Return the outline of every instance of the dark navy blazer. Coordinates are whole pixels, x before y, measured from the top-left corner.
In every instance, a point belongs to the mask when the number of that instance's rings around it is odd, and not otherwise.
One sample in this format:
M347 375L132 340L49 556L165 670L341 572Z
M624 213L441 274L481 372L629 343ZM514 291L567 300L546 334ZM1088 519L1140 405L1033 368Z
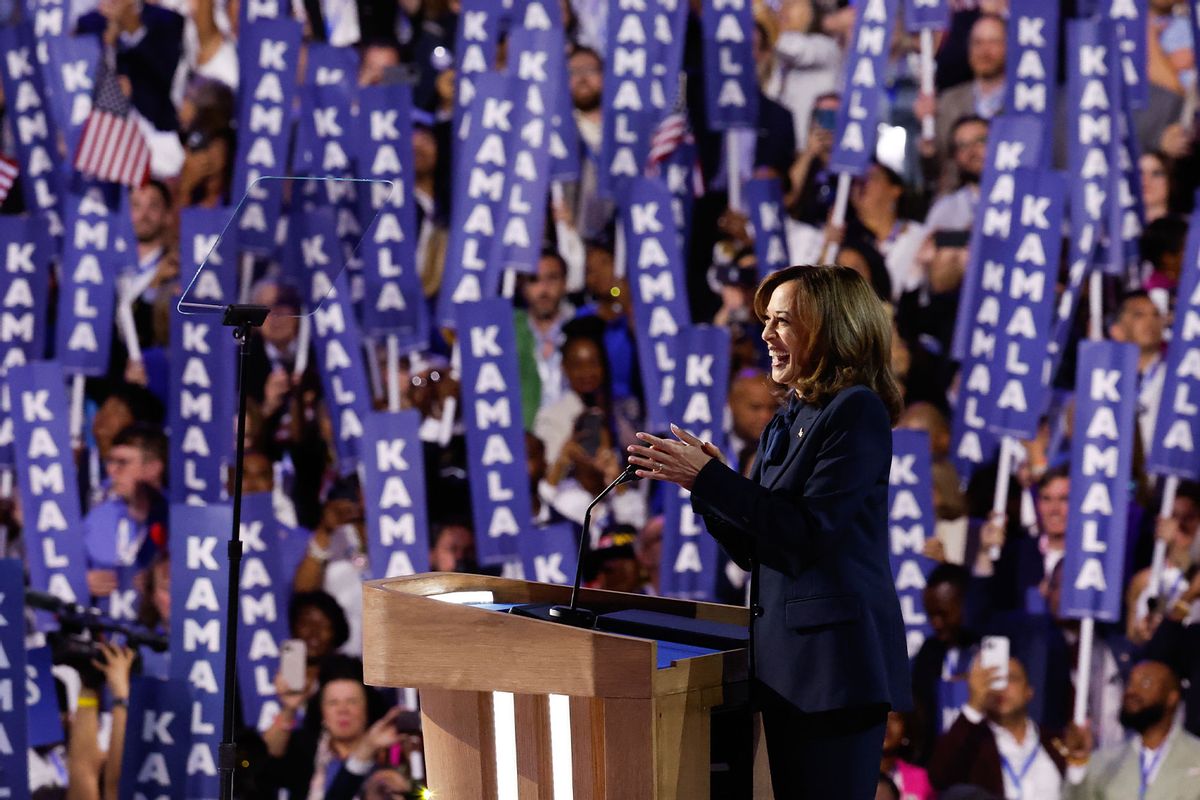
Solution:
M693 507L706 518L707 528L741 567L752 571L751 668L756 679L806 713L883 704L898 710L911 709L911 686L903 623L888 559L887 515L888 483L892 450L890 417L880 397L866 387L854 386L839 393L823 407L804 404L790 430L787 454L780 464L763 465L762 443L752 478L747 479L714 458L697 476L692 491Z

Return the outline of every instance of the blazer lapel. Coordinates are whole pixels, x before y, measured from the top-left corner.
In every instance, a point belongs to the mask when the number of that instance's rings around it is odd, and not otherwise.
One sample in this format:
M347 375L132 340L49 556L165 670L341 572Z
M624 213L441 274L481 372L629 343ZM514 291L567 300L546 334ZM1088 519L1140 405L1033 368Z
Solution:
M1140 779L1140 767L1138 749L1132 744L1128 742L1124 746L1115 769L1106 779L1106 785L1113 797L1136 797L1139 791Z
M816 406L805 404L800 409L789 431L787 452L781 464L764 466L761 483L768 489L773 488L775 484L804 447L808 440L808 432L823 409Z

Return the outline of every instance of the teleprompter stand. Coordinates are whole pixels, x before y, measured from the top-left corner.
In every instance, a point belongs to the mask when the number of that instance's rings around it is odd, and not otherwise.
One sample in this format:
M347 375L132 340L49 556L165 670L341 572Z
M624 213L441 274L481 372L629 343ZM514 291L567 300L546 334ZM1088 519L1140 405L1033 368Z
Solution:
M222 737L218 750L218 764L222 800L233 800L233 781L236 762L235 722L237 695L237 631L239 615L239 586L242 546L240 535L245 428L247 401L246 372L251 330L262 326L270 310L266 305L232 304L225 308L222 325L233 328L233 335L239 344L237 391L238 399L233 489L232 524L227 548L228 572L225 629L225 657Z

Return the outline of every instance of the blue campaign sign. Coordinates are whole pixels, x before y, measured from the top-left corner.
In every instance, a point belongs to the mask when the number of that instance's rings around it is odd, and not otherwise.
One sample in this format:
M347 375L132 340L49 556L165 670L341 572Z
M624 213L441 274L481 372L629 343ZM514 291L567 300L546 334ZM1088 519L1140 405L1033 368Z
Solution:
M250 190L238 216L237 231L239 247L262 253L271 253L275 246L275 235L282 204L282 182L271 181L255 187L257 178L288 174L288 150L291 130L292 104L296 95L297 69L301 36L301 22L279 18L279 14L263 13L241 28L238 42L239 78L238 146L231 196L235 204ZM242 11L262 5L264 0L242 2Z
M85 575L85 552L80 530L80 507L76 469L68 431L68 413L64 372L56 362L36 362L10 369L8 376L13 408L16 474L24 518L24 533L31 588L51 593L68 602L86 602L88 597ZM53 627L53 620L39 614L39 626Z
M171 575L170 678L188 682L186 690L180 693L186 699L185 730L191 737L187 755L183 796L205 800L214 800L219 794L217 748L221 735L222 703L225 689L234 690L223 685L226 600L229 570L224 555L232 522L232 509L226 505L193 506L174 504L170 507L170 527L172 544Z
M331 277L327 272L338 257L333 250L339 246L333 209L327 207L293 216L301 257L303 294L310 308L315 309L312 314L312 337L334 433L334 442L340 474L349 475L355 470L359 461L363 437L363 420L370 409L371 399L363 358L362 340L349 300L347 276L343 273Z
M0 559L0 787L0 795L11 798L29 799L27 739L26 655L24 637L24 568L20 559Z
M618 199L625 193L625 182L643 174L654 129L675 105L689 4L670 0L659 0L651 3L609 3L602 100L602 143L598 173L599 191Z
M169 427L175 447L169 462L170 477L168 491L170 502L196 504L218 502L225 496L220 467L231 457L234 439L236 343L214 315L170 314L170 352L168 362ZM236 301L235 242L219 238L227 217L226 209L184 209L181 214L180 233L181 285L189 285L200 266L208 261L188 295L197 302L219 307Z
M754 18L751 0L704 0L701 9L705 98L708 126L715 130L757 127L759 92L756 66L753 53Z
M191 790L187 774L192 734L188 727L191 712L189 696L190 688L184 680L164 680L148 677L136 677L131 681L124 751L118 796L122 799L200 797Z
M950 12L948 0L905 0L904 17L906 30L914 33L924 29L935 31L945 30L949 22Z
M1152 441L1146 465L1149 471L1190 480L1200 479L1200 456L1195 448L1200 438L1200 361L1200 212L1194 212L1190 221L1179 285L1171 340L1168 346L1166 372Z
M1137 346L1126 343L1087 341L1079 344L1074 435L1072 440L1069 509L1061 599L1061 615L1070 618L1091 617L1104 622L1116 622L1121 618L1128 514L1137 395Z
M44 232L39 222L32 217L0 216L0 335L0 376L6 374L9 369L44 357L46 346L47 298L53 242ZM0 383L0 465L13 464L13 432L11 396L8 383Z
M687 248L690 239L693 209L696 198L704 194L703 177L700 171L698 148L693 134L689 131L669 155L657 164L652 163L647 171L648 176L653 177L656 168L663 179L671 195L673 216L678 233L681 248Z
M982 271L980 264L986 252L992 259L1005 252L1011 229L1014 195L1013 174L1018 168L1040 166L1042 155L1044 126L1034 117L1023 115L995 117L990 124L987 148L987 157L981 182L981 202L973 223L967 268L965 272L952 345L952 357L962 361L968 353L968 341L973 327L972 318L977 309L979 285Z
M562 585L572 584L577 567L579 529L572 523L563 521L542 526L534 526L519 535L518 542L524 578L532 581Z
M335 85L304 86L301 91L302 123L309 122L312 135L312 160L307 163L294 163L297 172L337 178L353 178L358 175L352 158L355 148L353 107L345 92ZM344 265L350 290L349 298L356 304L363 295L361 263L353 254L362 236L362 226L359 220L358 184L349 180L336 181L317 181L303 184L303 198L300 205L305 211L328 208L333 211L334 229L340 247L335 264ZM298 152L294 161L303 157Z
M1121 77L1131 109L1142 109L1148 101L1149 89L1147 62L1147 29L1149 9L1148 4L1137 0L1105 0L1107 17L1114 22Z
M1122 228L1122 214L1119 201L1120 165L1120 118L1122 84L1113 23L1104 20L1076 19L1067 21L1068 163L1068 173L1075 177L1071 184L1070 223L1072 232L1089 230L1099 238L1100 244L1119 235ZM1124 267L1124 247L1117 245L1094 248L1099 267L1112 274L1120 274ZM1073 244L1085 251L1093 248L1090 241L1081 239Z
M26 650L26 669L25 694L27 713L27 743L29 747L39 747L64 742L65 738L54 676L52 672L53 664L51 650L47 645Z
M883 95L892 34L895 27L898 0L864 0L858 13L845 67L847 89L838 112L834 148L829 165L832 171L856 175L861 174L874 157L878 125L882 121Z
M32 22L32 32L39 41L45 37L56 36L70 33L68 26L68 13L69 9L66 0L25 0L21 4L25 13L24 20Z
M282 525L276 520L271 492L261 492L244 495L240 533L244 551L239 587L240 595L238 684L243 716L248 726L265 732L280 709L273 681L279 658L279 643L289 637L287 611L293 575L284 571L282 549L279 545Z
M84 186L81 192L67 194L64 204L65 229L55 348L56 357L68 373L97 377L106 374L111 349L115 303L115 278L120 271L136 262L136 245L134 240L126 190L114 184L91 183Z
M777 178L756 178L747 182L743 188L750 224L753 230L754 246L760 280L772 273L790 264L784 227L785 216L783 206L781 181Z
M36 43L40 37L65 32L49 25L37 35L27 22L16 26L0 26L0 53L3 57L3 67L0 71L5 96L9 99L7 125L14 135L17 159L21 166L20 176L26 204L46 226L52 236L59 237L64 233L61 207L63 183L57 136L53 114L47 106L45 89L38 63ZM63 8L59 7L53 14L60 26Z
M698 324L682 330L676 340L678 364L674 379L676 386L672 416L674 423L706 442L712 442L722 453L726 449L723 423L728 390L730 337L726 328ZM660 575L660 588L663 595L689 599L714 601L721 567L720 549L715 539L707 534L703 520L692 511L689 491L668 483L664 496L664 521Z
M573 180L579 176L579 137L567 73L563 27L561 21L555 22L552 17L561 16L558 3L528 2L524 8L523 26L513 28L508 34L508 61L511 71L517 78L536 84L542 89L549 119L548 144L550 159L549 178L556 180Z
M1038 166L1042 144L1042 126L1035 118L1027 116L1001 116L992 120L988 142L988 155L981 186L981 205L975 219L952 345L952 354L963 363L962 374L969 375L972 366L987 358L988 340L973 337L983 320L980 312L986 313L982 285L984 275L990 274L1011 255L1015 192L1014 173L1018 168ZM980 392L964 385L955 406L952 424L953 457L962 475L968 475L979 465L991 457L999 440L988 430L986 420L981 411L988 398Z
M416 260L416 205L413 198L412 89L404 83L364 88L361 93L356 152L359 174L367 178L391 181L394 187L375 185L359 191L360 219L365 222L378 215L362 242L360 254L363 266L364 296L361 310L364 330L371 334L397 335L402 350L423 349L429 344L429 317Z
M367 549L372 578L405 576L429 571L429 544L423 445L419 435L420 413L411 409L398 412L373 412L366 417L364 440L367 444L363 456L363 492L367 521Z
M639 363L646 401L646 425L649 430L665 431L669 422L668 411L671 406L676 365L676 334L691 322L687 299L682 255L671 215L671 195L662 181L641 178L629 181L620 212L625 237L628 279L633 295L634 317Z
M67 144L67 153L76 153L79 138L91 108L94 85L93 79L100 57L100 46L98 38L86 36L54 36L45 41L48 59L44 72L45 84L49 86L56 128L63 133Z
M892 436L892 460L889 478L888 523L889 561L904 620L908 653L912 659L932 630L924 610L923 593L928 575L937 564L923 554L926 541L934 536L936 520L933 504L931 452L928 432L896 429Z
M504 15L503 0L465 0L461 3L454 51L456 80L454 113L452 125L456 142L466 137L462 124L465 116L471 113L479 90L478 81L494 68L496 57L496 49L500 39L500 26ZM454 149L453 161L457 162L460 150Z
M462 366L463 423L465 429L476 546L479 563L486 565L506 563L518 556L519 533L530 524L532 514L522 420L516 344L511 303L505 298L495 298L459 307L458 327Z
M1067 180L1063 173L1022 168L1014 172L1014 221L1009 254L995 261L985 257L981 288L982 297L971 342L972 365L965 384L982 398L980 413L986 418L989 431L1026 440L1036 437L1041 416L1049 403L1050 382L1045 369L1053 317L1054 291L1060 263Z
M453 163L454 184L451 205L451 222L445 262L445 273L437 301L436 322L443 327L453 327L457 318L456 307L495 295L499 285L497 272L489 262L495 237L510 166L509 154L513 124L512 85L517 79L502 74L489 74L473 79L474 100L464 124L467 132L456 151Z
M296 137L292 159L293 175L326 175L335 174L312 168L319 160L319 150L325 146L317 139L317 128L313 124L312 111L318 97L324 97L326 103L346 107L347 113L358 98L359 86L359 51L351 47L338 47L325 42L313 42L307 45L305 76L300 92L300 121L296 128ZM350 126L350 119L345 119L342 124ZM313 89L322 89L319 95Z
M539 83L516 78L510 82L513 106L513 128L510 141L512 170L507 177L503 202L499 210L499 217L491 260L493 270L512 270L524 273L535 273L543 244L550 173L548 88Z
M1058 83L1057 75L1060 14L1059 4L1040 0L1010 0L1007 40L1005 110L1012 114L1027 114L1037 117L1047 131L1054 123ZM1048 166L1050 148L1043 148L1043 166Z
M1128 91L1122 86L1121 109L1117 115L1118 127L1116 190L1118 201L1108 219L1113 230L1119 231L1119 254L1126 266L1140 265L1140 238L1143 232L1144 207L1139 163L1140 153Z
M285 18L288 16L289 6L286 0L247 0L239 4L238 18L239 24L239 31L246 31L250 25L258 20L269 20Z

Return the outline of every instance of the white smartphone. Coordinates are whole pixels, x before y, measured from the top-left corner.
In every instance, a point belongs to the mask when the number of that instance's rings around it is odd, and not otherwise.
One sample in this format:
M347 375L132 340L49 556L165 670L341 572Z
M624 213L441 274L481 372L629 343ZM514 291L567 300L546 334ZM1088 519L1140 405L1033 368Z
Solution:
M984 636L981 642L980 651L980 663L985 668L997 668L997 673L989 687L994 690L1003 690L1007 685L1010 654L1010 642L1008 638L1003 636Z
M292 691L303 691L306 687L306 646L304 641L299 639L288 639L281 642L280 670L285 685Z

